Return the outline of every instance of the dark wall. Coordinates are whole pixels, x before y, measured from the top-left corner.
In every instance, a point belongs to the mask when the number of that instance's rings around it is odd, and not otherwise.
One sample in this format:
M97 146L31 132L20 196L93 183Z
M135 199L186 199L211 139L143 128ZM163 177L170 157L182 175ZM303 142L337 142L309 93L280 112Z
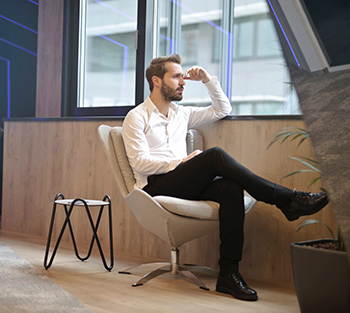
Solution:
M3 142L3 118L14 117L35 117L36 95L37 43L38 7L38 0L0 0L0 195L2 195ZM2 196L0 202L0 217L1 213Z
M1 128L3 125L2 119L8 117L35 117L36 88L37 38L38 10L38 0L0 0L0 106Z

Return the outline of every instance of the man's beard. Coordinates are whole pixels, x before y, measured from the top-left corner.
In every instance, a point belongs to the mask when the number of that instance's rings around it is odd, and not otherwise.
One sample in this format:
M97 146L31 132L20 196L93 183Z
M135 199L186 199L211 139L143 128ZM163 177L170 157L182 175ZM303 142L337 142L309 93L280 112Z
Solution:
M162 84L160 90L160 92L162 96L165 101L181 101L183 97L182 94L177 93L177 90L184 87L180 87L177 89L173 89L165 83L163 79L162 80Z

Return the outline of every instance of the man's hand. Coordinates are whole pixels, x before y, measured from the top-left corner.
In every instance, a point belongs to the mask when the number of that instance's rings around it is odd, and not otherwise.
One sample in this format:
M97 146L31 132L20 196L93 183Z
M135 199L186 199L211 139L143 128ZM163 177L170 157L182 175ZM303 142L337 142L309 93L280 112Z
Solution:
M204 151L198 150L196 150L194 151L182 160L181 164L185 163L186 162L196 156L202 153Z
M201 82L205 83L211 80L211 77L209 73L203 68L199 66L194 66L190 68L185 72L183 79L186 80L203 81Z

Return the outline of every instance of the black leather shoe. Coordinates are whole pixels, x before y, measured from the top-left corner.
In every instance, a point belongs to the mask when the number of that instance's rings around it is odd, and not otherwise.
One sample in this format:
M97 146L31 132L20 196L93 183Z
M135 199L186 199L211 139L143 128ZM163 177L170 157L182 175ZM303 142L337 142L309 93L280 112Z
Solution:
M291 200L292 199L291 203L287 206L281 209L284 214L289 221L293 221L297 219L301 216L314 214L321 210L323 207L327 205L329 201L327 196L325 192L319 193L315 193L303 192L294 190Z
M218 292L225 293L229 294L238 299L250 301L254 301L258 300L258 297L256 291L252 289L247 285L242 276L238 271L236 271L226 276L219 275L217 280L216 291Z

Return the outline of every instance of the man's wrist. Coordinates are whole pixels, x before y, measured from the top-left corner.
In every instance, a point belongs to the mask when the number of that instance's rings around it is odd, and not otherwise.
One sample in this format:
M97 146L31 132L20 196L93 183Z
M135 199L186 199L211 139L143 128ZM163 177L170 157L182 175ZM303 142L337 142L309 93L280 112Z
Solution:
M202 83L205 84L211 80L212 79L211 75L210 77L205 78L207 79L202 80Z

